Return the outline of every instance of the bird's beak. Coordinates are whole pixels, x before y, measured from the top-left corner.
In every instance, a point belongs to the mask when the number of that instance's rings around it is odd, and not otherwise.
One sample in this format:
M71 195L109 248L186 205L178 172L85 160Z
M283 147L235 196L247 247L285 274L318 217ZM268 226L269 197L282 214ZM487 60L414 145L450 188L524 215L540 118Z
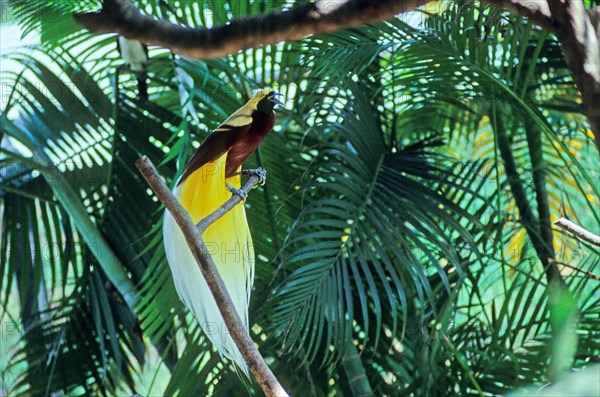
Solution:
M283 102L276 98L276 96L283 96L283 94L277 92L273 92L273 97L269 99L271 102L282 106L286 106L285 105Z

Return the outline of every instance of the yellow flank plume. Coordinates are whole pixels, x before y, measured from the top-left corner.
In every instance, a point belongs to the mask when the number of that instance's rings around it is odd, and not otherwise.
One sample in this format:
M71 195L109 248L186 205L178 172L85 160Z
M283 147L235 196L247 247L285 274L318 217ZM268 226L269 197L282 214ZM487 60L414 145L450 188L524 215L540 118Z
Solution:
M240 188L240 176L225 179L226 159L227 153L213 162L210 162L201 167L189 176L182 184L179 200L182 205L188 212L195 224L196 223L215 210L231 197L231 192L227 189L225 184L228 183L236 188ZM224 216L216 222L222 221L228 218Z
M181 298L197 319L204 332L221 355L235 362L239 368L248 374L246 365L240 353L228 332L214 299L179 229L167 211L163 229L166 251L176 288ZM244 206L240 203L213 224L204 232L203 239L225 284L241 320L248 327L248 306L254 275L254 252ZM195 223L209 214L224 203L231 197L231 193L226 187L225 182L239 189L241 181L240 176L225 179L226 159L227 153L215 161L203 165L185 179L181 185L175 188L174 193Z

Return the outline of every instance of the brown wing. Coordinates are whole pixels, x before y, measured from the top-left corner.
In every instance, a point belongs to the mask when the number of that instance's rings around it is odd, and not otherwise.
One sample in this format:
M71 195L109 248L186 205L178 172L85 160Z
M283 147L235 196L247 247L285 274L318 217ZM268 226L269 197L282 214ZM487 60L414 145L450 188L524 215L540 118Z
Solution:
M204 140L193 156L186 166L178 185L182 183L185 179L195 171L207 163L217 159L228 151L235 142L249 130L251 124L239 126L233 126L225 123L220 126Z

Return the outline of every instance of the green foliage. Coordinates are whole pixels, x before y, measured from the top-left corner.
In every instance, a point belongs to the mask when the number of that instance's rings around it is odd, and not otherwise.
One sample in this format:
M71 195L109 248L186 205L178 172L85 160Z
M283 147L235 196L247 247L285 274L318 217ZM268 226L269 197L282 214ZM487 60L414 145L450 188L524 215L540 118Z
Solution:
M408 24L401 19L241 52L218 60L189 60L160 49L150 49L150 101L137 101L133 75L114 73L119 61L113 37L93 37L73 23L69 13L97 7L97 2L12 2L12 12L25 32L41 31L41 44L3 55L20 65L20 70L3 70L0 79L10 90L0 118L0 258L1 319L21 324L22 332L2 373L5 394L89 394L239 395L245 386L252 395L259 386L241 382L228 363L222 361L177 297L161 244L162 209L133 165L138 156L147 155L171 185L201 139L245 101L257 87L272 86L285 95L285 107L277 110L277 126L245 167L264 166L268 171L268 184L252 192L246 204L257 257L255 286L250 309L252 337L290 394L331 395L491 395L560 378L563 372L598 359L600 352L598 283L589 275L598 274L599 252L544 224L545 209L551 220L563 215L594 231L600 223L597 153L575 89L555 38L512 15L469 2L447 3L440 13L417 12ZM139 1L140 7L154 16L191 26L221 24L242 16L286 9L288 3L259 1L181 2L175 10L170 2ZM565 278L566 290L550 285L539 256L539 241L547 245ZM520 213L524 202L531 210L531 220ZM507 152L515 163L515 176L507 165ZM514 186L522 186L523 197L516 197Z

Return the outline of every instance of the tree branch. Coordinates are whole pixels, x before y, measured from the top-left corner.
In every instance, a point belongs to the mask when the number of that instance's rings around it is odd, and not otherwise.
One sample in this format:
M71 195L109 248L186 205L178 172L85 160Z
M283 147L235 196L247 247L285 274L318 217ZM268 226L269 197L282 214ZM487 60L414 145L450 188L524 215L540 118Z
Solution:
M560 262L556 261L557 265L563 266L572 270L577 273L583 274L584 275L589 278L591 278L595 280L600 281L600 276L596 275L591 272L584 270L572 265L562 262Z
M171 214L181 229L192 253L203 275L227 326L230 334L240 351L250 370L258 381L266 396L287 396L287 394L267 365L243 325L239 317L229 294L197 227L193 223L187 212L173 195L158 173L151 161L145 155L136 161L136 165L159 199ZM235 199L227 201L232 203ZM245 188L249 185L247 181Z
M557 26L556 34L561 44L566 63L572 72L574 80L582 96L582 103L587 114L590 126L595 136L596 144L600 152L600 28L598 24L598 11L586 10L582 0L547 0L552 17L555 21Z
M565 218L561 218L554 222L554 224L572 233L576 236L592 244L600 247L600 236L594 234L588 231L582 227L577 225L570 221Z
M221 57L240 50L267 44L274 44L288 40L298 40L310 35L329 32L340 29L389 19L400 13L413 9L430 0L319 0L312 3L304 3L296 5L286 11L272 13L242 18L225 25L216 26L212 28L186 27L174 24L164 20L158 20L143 14L128 0L105 0L101 11L74 15L75 20L90 31L96 33L115 33L142 41L147 44L165 47L184 55L195 58Z
M495 109L491 114L494 121L493 126L497 139L499 152L503 161L508 183L520 215L521 221L542 264L549 284L554 280L564 286L564 281L557 266L553 259L548 254L542 235L539 221L536 217L528 199L525 187L521 181L518 168L512 151L507 133L507 128L503 120L502 114L498 115Z
M555 260L552 227L551 223L548 196L546 188L546 168L543 156L543 150L542 133L538 125L529 118L525 118L525 124L526 137L529 150L528 150L532 167L532 176L536 199L541 248L548 264Z
M325 33L349 27L391 19L398 14L412 10L432 0L318 0L311 3L298 4L285 11L237 19L226 25L216 26L212 28L190 27L174 24L165 20L158 20L143 14L128 0L104 0L102 10L74 15L75 20L93 33L117 33L127 37L139 40L147 44L161 46L194 58L221 57L243 49L290 40L298 40L310 35ZM510 11L552 32L559 30L559 26L553 18L546 0L481 0L490 5ZM586 10L591 19L592 10Z
M90 31L96 33L117 33L126 37L136 39L150 45L156 45L168 48L175 52L194 58L222 57L240 50L267 44L274 44L288 40L297 40L312 35L389 19L400 13L412 10L431 0L318 0L314 2L298 4L286 11L246 17L213 28L187 27L175 24L165 20L158 20L143 14L128 0L104 0L101 11L73 15L75 20ZM573 78L582 96L582 102L599 151L600 147L600 47L599 43L598 10L584 9L583 0L481 0L490 5L510 11L556 34L560 41L567 63L573 74Z
M545 0L482 0L485 2L495 7L505 9L515 14L528 19L532 22L551 32L555 32L557 28L552 18L548 4Z
M235 207L238 204L242 202L242 198L236 194L232 194L232 197L222 205L216 209L211 213L197 223L196 226L200 233L202 235L206 229L218 219L225 215L229 211ZM259 177L254 175L250 175L243 187L242 186L241 190L248 194L250 190L254 188L260 181Z

